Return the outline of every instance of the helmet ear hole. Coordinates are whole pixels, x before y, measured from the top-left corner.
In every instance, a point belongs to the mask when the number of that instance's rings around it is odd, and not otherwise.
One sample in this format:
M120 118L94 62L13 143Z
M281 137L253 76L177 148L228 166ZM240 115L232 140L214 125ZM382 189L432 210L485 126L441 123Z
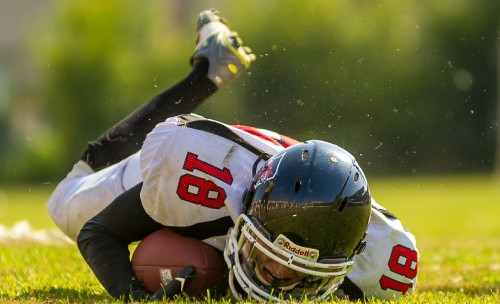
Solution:
M301 157L302 161L304 161L308 158L309 152L308 150L303 150Z
M302 184L302 178L299 176L296 181L295 184L294 190L296 194L298 192Z

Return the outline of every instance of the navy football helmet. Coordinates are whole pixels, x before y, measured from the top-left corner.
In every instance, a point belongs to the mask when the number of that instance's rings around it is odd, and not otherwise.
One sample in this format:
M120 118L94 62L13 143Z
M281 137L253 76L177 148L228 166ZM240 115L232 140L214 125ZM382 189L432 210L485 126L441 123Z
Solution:
M320 300L329 298L340 285L353 264L353 257L364 249L364 238L371 212L371 198L366 177L353 156L345 150L333 144L317 140L311 140L287 148L268 159L256 173L251 187L244 197L246 212L239 217L234 227L229 231L224 255L230 269L229 284L233 294L240 300L246 295L259 301L274 301L296 299ZM292 275L279 275L277 271L266 266L266 261L271 261L280 267L285 267Z

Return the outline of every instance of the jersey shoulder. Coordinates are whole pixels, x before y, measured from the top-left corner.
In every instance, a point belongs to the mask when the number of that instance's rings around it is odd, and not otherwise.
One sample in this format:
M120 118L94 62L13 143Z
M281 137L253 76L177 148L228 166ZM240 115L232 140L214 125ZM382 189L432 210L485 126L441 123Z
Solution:
M365 296L369 297L373 296L382 299L396 299L405 294L409 294L413 293L416 287L417 279L418 263L420 256L417 247L415 237L401 222L396 216L374 201L372 201L372 212L365 239L367 243L365 250L354 257L354 266L347 275L348 286L355 287L349 289L354 292L354 298Z
M140 164L143 183L141 194L141 200L146 211L154 219L166 226L185 226L218 219L229 215L234 221L241 213L243 208L241 201L243 193L251 185L253 165L261 153L275 154L278 148L258 138L225 124L196 115L190 114L170 118L156 126L148 135L142 147Z
M278 133L270 130L243 125L231 125L231 126L244 131L248 133L256 136L267 141L271 142L276 145L286 148L293 145L299 143L299 141L290 137Z

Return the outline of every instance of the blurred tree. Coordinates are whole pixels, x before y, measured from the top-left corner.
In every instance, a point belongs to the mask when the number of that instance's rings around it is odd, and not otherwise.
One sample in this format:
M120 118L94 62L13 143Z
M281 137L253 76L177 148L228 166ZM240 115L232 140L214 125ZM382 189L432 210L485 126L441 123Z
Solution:
M432 153L427 156L439 160L439 165L436 169L450 172L461 171L489 171L493 168L494 157L495 133L497 128L495 124L496 67L495 45L498 35L495 24L498 17L498 2L490 1L469 2L465 1L449 2L429 2L429 9L433 12L432 18L428 18L428 28L425 43L427 48L422 56L427 72L422 78L423 88L429 88L430 92L420 97L426 99L428 104L436 104L435 110L425 112L432 131L422 137L422 145Z
M246 15L253 14L248 19L261 21L252 25L254 36L249 38L262 56L253 69L251 79L245 89L246 99L254 101L245 103L245 115L249 115L259 124L306 139L314 137L336 142L352 151L370 173L401 173L406 174L463 172L468 171L490 171L493 165L495 124L494 111L495 82L494 51L498 2L485 0L476 2L460 1L333 1L312 2L288 1L286 10L277 2L264 14L245 8Z
M495 170L495 174L498 179L500 179L500 39L497 39L496 48L496 77L497 83L496 87L497 89L497 96L496 105L497 109L496 114L496 122L495 126L497 135L496 140L496 147ZM497 37L500 37L500 21L498 21L497 28Z
M159 1L153 1L146 4L132 1L63 1L58 1L54 11L39 26L43 29L36 31L33 44L42 69L41 74L42 80L40 100L45 106L50 128L52 150L50 159L43 159L50 164L51 172L45 172L51 176L64 174L77 159L88 141L97 137L100 133L125 116L132 110L172 82L178 79L180 67L186 73L189 67L184 45L178 41L183 29L178 27L172 22L175 10L158 10L160 6ZM183 53L184 63L175 59L179 53ZM194 36L191 31L189 36L194 40ZM168 69L160 68L167 65ZM36 155L31 159L37 159Z
M258 59L248 73L200 107L199 114L231 123L251 124L276 130L300 139L317 138L335 142L351 151L370 174L396 173L400 174L449 173L472 171L490 172L493 167L495 136L499 122L495 115L495 44L498 38L497 23L500 2L491 0L396 1L384 0L371 1L347 0L305 2L290 0L285 3L276 1L218 2L217 7L258 55ZM86 144L134 108L185 75L189 68L187 60L193 49L196 13L214 4L208 1L153 1L143 2L110 0L106 1L55 1L55 10L33 29L31 37L34 52L40 64L41 90L37 92L44 112L44 133L33 137L30 152L20 154L15 166L19 177L59 179L75 161ZM0 180L13 176L0 173Z

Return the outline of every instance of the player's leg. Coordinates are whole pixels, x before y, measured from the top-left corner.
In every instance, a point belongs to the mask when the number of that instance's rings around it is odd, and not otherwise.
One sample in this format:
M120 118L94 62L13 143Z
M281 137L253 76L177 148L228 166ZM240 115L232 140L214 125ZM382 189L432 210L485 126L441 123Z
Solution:
M169 117L184 113L190 113L204 100L216 91L216 87L206 76L209 64L205 61L199 61L194 66L190 74L184 79L172 87L158 95L146 103L122 120L106 131L94 141L89 142L86 149L81 157L81 159L90 165L96 171L120 161L125 158L138 151L141 147L147 133L152 130L155 125Z
M156 124L172 116L190 113L208 97L234 78L255 59L250 50L241 46L241 42L235 37L214 11L201 12L198 22L198 44L192 57L193 70L177 84L158 95L101 135L98 139L89 143L80 160L59 184L48 200L47 207L51 216L64 233L74 239L85 221L110 203L116 196L127 188L122 175L129 167L136 168L130 163L138 164L135 158L120 162L140 149L146 136ZM128 184L136 184L132 181L140 182L140 170L133 169Z
M193 68L186 78L157 96L139 108L124 119L105 132L96 140L89 143L81 158L96 171L118 162L139 150L146 136L153 128L157 124L169 117L193 112L201 103L223 86L240 74L255 58L250 49L243 46L236 33L230 31L224 20L213 10L206 10L199 15L197 28L198 36L196 49L191 59Z

